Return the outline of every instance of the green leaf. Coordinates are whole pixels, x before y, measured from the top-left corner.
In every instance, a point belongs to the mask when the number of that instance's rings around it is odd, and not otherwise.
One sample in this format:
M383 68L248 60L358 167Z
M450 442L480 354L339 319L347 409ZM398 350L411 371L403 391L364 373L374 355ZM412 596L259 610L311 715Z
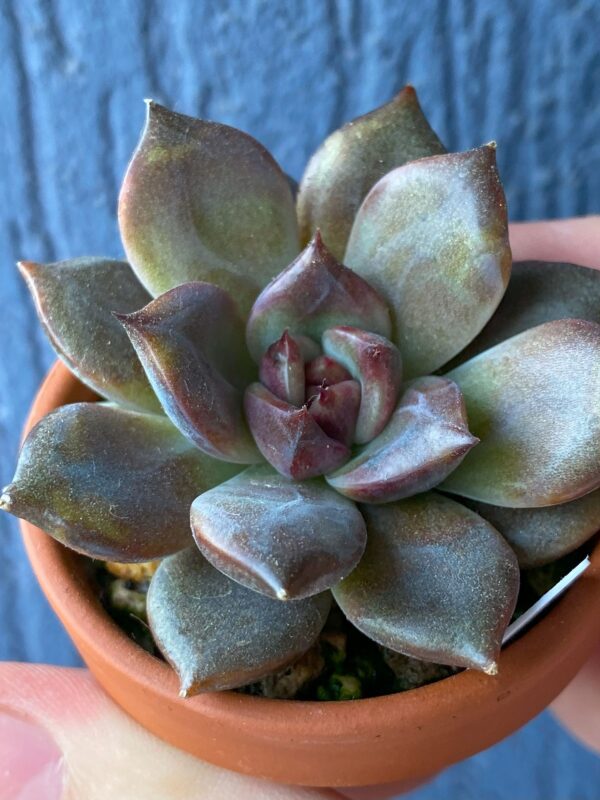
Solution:
M515 262L513 266L510 282L500 305L486 326L471 344L455 358L447 368L452 368L505 340L515 335L545 322L568 318L586 320L600 323L600 270L568 264L543 262Z
M402 381L402 359L400 353L393 343L384 337L349 326L340 326L327 330L323 336L322 343L324 352L347 369L360 384L361 388L360 405L354 438L355 443L362 444L369 442L383 430L396 405Z
M389 171L415 159L443 153L445 149L425 119L413 87L407 86L388 103L348 123L328 137L310 160L302 180L297 204L302 240L307 242L319 226L332 251L338 259L342 259L355 215L362 201L374 184Z
M208 691L232 689L258 680L292 662L309 649L324 626L330 606L329 593L289 603L283 603L248 589L231 580L217 570L193 547L164 560L153 577L148 595L148 614L151 629L160 650L179 675L181 686L180 694L185 697Z
M436 494L427 494L407 500L380 506L367 506L362 509L367 524L368 542L365 554L356 570L333 590L334 596L346 616L357 628L380 644L400 653L427 661L482 670L491 674L495 674L503 634L515 608L519 586L519 571L516 556L498 532L478 515L458 503Z
M112 312L128 313L148 302L150 298L127 263L103 258L87 257L47 264L25 261L19 262L19 268L32 294L38 315L52 346L71 371L84 383L102 396L126 406L141 410L158 411L160 406L128 339Z
M243 417L242 390L255 371L245 347L244 327L236 305L227 292L211 284L200 282L191 282L172 289L152 301L144 308L132 314L119 316L144 367L154 390L166 413L179 430L207 454L220 459L237 463L254 463L261 460Z
M338 262L328 251L318 232L314 238L290 266L274 279L257 298L247 324L247 341L250 352L257 363L268 347L279 339L286 329L292 336L303 335L318 341L327 328L344 324L351 325L386 336L390 334L390 317L387 305L380 295L359 276Z
M327 476L328 483L339 492L357 501L365 503L387 503L432 489L454 470L478 440L469 433L463 398L456 384L444 378L426 377L413 382L404 393L397 408L384 431L338 470Z
M22 448L13 482L2 491L0 507L36 525L67 546L94 558L122 562L155 560L185 547L190 543L189 508L195 496L234 475L237 468L207 457L182 437L165 416L139 413L100 403L78 403L57 409L42 419L29 434Z
M488 321L501 299L509 280L511 257L508 241L506 203L496 166L495 144L465 152L437 156L410 163L388 174L375 185L361 206L353 227L344 260L387 298L392 312L393 338L402 353L407 378L435 371L468 344Z
M541 508L505 508L468 500L466 504L490 522L507 540L516 554L522 570L544 565L556 561L576 549L583 544L600 530L600 490L596 490L576 500L556 506Z
M465 398L471 431L482 441L442 485L445 490L497 506L532 507L553 505L573 500L600 486L600 324L578 320L560 320L546 323L518 335L478 356L450 372L447 376L458 384Z
M320 479L300 482L283 477L269 467L259 466L248 469L228 481L201 495L193 502L191 513L192 530L198 546L207 559L218 569L232 579L251 589L281 600L295 600L316 594L330 587L351 572L363 554L366 542L366 532L363 518L354 504L331 489Z
M119 200L119 220L123 242L130 261L143 283L155 296L181 283L202 280L214 283L229 291L246 311L259 290L295 257L299 248L293 197L287 178L268 152L250 136L231 127L178 114L149 101L146 125L125 177Z

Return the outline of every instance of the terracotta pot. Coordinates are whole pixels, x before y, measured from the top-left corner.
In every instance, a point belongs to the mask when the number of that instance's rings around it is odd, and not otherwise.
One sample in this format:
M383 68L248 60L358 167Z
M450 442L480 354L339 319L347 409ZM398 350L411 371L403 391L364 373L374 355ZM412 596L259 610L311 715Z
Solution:
M545 707L573 677L600 640L600 548L596 546L590 568L541 621L503 651L497 678L469 671L416 690L372 699L327 703L269 700L230 692L180 699L176 677L167 664L147 654L122 633L103 610L78 557L35 527L23 521L22 530L31 563L44 592L93 674L113 699L151 732L180 748L210 762L234 770L287 783L320 786L351 786L419 779L490 746L520 727ZM56 406L94 397L59 363L49 373L32 407L26 430Z

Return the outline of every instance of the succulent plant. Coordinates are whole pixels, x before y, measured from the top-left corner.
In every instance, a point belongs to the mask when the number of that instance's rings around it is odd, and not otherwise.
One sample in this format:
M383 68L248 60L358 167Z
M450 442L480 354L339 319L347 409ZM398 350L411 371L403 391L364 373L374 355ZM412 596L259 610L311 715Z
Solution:
M600 508L600 286L597 275L583 269L517 265L505 300L511 269L506 207L493 144L449 154L426 122L413 89L407 86L391 102L334 132L310 160L295 200L292 183L260 143L233 128L180 115L150 101L146 125L119 194L119 223L129 263L97 258L20 265L51 343L73 373L105 399L58 408L39 422L23 444L14 480L2 493L0 507L32 522L66 545L92 558L123 563L162 560L150 581L148 621L158 646L180 676L182 695L244 686L281 671L312 648L326 622L333 598L353 625L391 653L495 673L504 630L513 613L519 587L519 566L543 565L574 549L595 532ZM344 683L338 696L356 696Z

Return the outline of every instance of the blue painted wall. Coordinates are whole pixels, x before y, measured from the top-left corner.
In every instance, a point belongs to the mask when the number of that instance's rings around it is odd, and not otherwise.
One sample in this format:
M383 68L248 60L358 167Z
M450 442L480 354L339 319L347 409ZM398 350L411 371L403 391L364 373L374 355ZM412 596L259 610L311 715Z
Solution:
M388 99L404 82L412 82L434 127L450 149L466 148L495 138L499 144L499 160L513 220L600 212L600 3L596 0L409 0L403 1L193 0L160 3L154 0L4 0L0 5L0 266L2 301L0 317L0 483L10 479L22 422L34 390L53 357L34 320L33 310L13 265L18 257L47 260L85 254L121 254L114 213L119 183L144 119L143 97L151 96L183 112L221 120L248 130L270 148L287 171L298 178L308 156L330 129ZM546 715L505 743L453 769L415 796L423 800L447 798L501 800L597 800L600 796L600 761L571 742ZM0 658L78 663L74 651L43 600L26 564L15 525L4 515L0 519Z

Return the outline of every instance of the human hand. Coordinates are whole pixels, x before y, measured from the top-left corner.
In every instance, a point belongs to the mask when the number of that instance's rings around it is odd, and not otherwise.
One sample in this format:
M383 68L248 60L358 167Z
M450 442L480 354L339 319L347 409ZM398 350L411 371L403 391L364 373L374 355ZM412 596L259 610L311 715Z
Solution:
M158 740L121 711L102 691L87 671L5 663L0 666L0 800L93 800L115 796L123 800L222 800L253 798L264 800L332 800L346 797L355 800L385 800L411 787L401 784L363 789L334 791L280 786L241 775L204 763ZM565 261L600 268L600 216L577 219L535 223L520 223L510 226L514 260L542 260ZM600 649L552 707L556 715L582 741L600 752Z

